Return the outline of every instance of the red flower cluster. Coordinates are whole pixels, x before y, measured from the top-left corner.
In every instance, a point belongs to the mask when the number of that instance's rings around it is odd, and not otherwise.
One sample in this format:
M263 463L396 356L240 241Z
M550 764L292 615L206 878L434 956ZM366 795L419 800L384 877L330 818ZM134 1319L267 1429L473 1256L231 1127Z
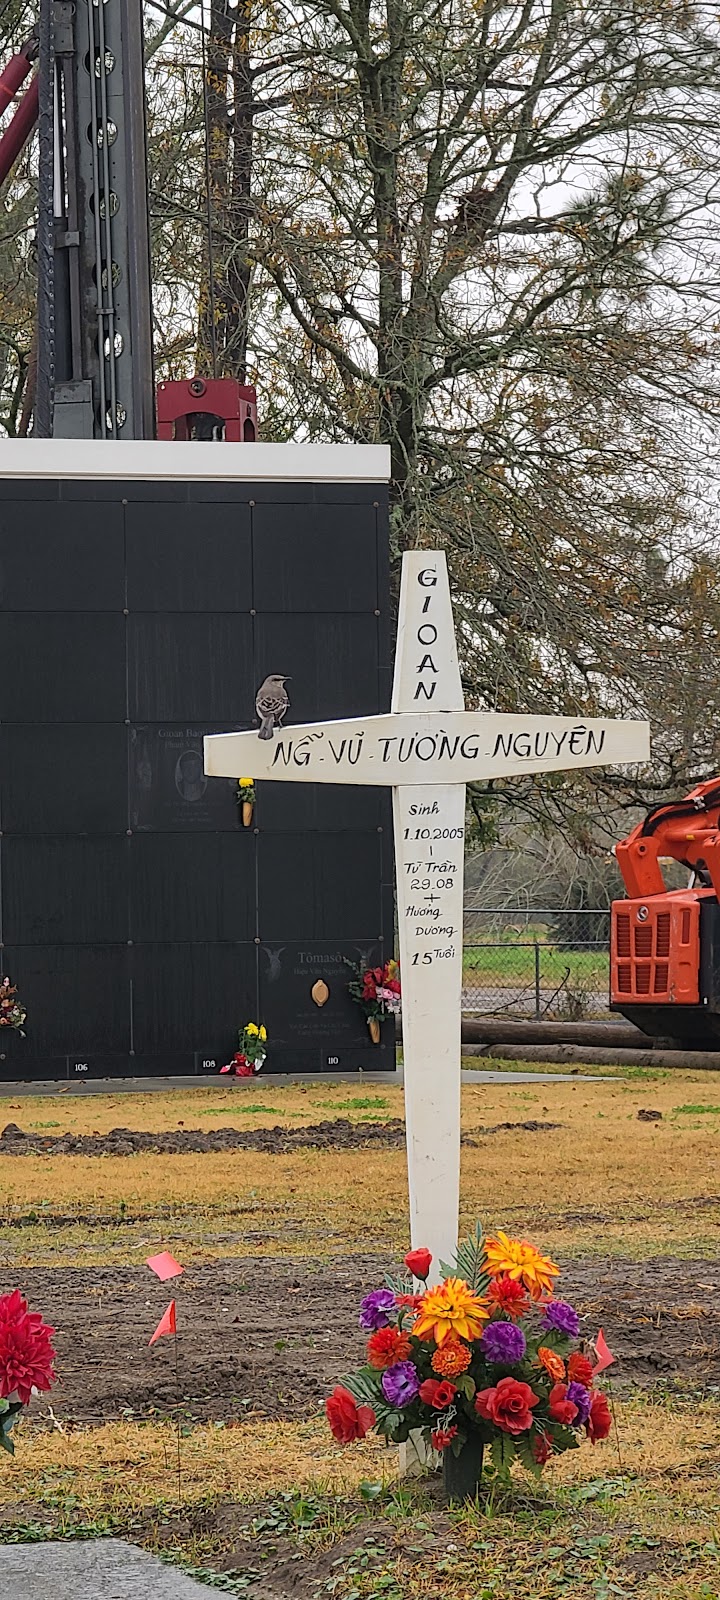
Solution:
M590 1360L579 1351L570 1355L567 1365L568 1378L570 1382L578 1382L589 1390L591 1388L593 1372Z
M394 994L401 995L401 983L395 976L390 976L390 972L396 970L395 962L391 965L388 961L385 966L366 970L362 975L362 1001L373 1001L377 999L377 988L385 989Z
M403 1308L417 1311L423 1299L423 1294L401 1294L396 1294L396 1304L399 1309Z
M529 1429L533 1423L532 1410L540 1401L528 1384L506 1376L495 1386L478 1392L475 1398L475 1410L485 1420L490 1421L504 1431L514 1435Z
M368 1406L358 1406L352 1394L340 1384L326 1401L325 1410L331 1430L338 1443L347 1443L363 1438L376 1422L375 1412Z
M384 1370L397 1363L408 1359L411 1352L410 1340L407 1334L391 1326L386 1326L373 1333L368 1341L367 1350L369 1364L379 1370Z
M447 1428L439 1428L431 1433L431 1444L436 1451L440 1452L448 1448L456 1436L458 1431L457 1427L453 1425Z
M28 1405L33 1389L49 1390L55 1378L53 1367L55 1351L50 1341L54 1329L44 1323L40 1313L30 1313L26 1302L18 1290L0 1298L0 1397L7 1398L16 1392L21 1403Z
M523 1284L506 1275L492 1281L488 1286L487 1297L495 1309L515 1319L520 1318L528 1312L530 1304Z
M420 1386L419 1392L420 1400L438 1410L445 1410L452 1402L457 1392L455 1384L447 1380L426 1379Z

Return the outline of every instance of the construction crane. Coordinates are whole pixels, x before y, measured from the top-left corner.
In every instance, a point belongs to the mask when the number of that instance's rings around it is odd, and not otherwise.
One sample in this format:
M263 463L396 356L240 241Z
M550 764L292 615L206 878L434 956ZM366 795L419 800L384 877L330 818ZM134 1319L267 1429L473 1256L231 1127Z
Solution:
M0 141L0 185L4 182L38 124L38 226L37 372L33 430L36 436L117 439L156 437L156 399L153 350L142 0L41 0L37 28L0 74L0 117L14 104L14 114ZM257 437L256 390L232 379L200 376L162 384L157 391L158 432L161 438L206 438L249 441ZM37 60L37 72L21 101L15 99Z

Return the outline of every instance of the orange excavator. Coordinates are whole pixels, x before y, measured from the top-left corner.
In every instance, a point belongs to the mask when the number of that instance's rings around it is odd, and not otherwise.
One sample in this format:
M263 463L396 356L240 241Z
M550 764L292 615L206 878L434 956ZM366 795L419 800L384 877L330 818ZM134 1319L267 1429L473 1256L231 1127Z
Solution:
M679 1042L683 1047L717 1049L720 1038L720 780L715 778L697 785L684 799L656 806L614 850L629 898L613 902L611 920L611 1009L620 1012L648 1035ZM689 870L688 888L667 890L661 863L671 857Z

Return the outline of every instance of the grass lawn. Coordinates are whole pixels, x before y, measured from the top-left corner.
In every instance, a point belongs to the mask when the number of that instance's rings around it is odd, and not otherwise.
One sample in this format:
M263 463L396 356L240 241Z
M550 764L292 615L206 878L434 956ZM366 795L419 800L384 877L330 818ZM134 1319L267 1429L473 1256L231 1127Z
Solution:
M521 985L533 986L535 981L535 947L531 944L503 944L466 945L463 957L463 974L466 987L499 987ZM609 956L606 947L561 950L556 947L539 943L540 984L543 989L555 988L565 980L568 986L607 993L609 984Z
M628 1080L463 1086L462 1218L532 1237L560 1261L591 1332L602 1322L621 1357L616 1384L618 1437L553 1462L540 1485L514 1473L511 1491L489 1477L478 1505L449 1513L434 1480L398 1479L395 1453L370 1440L342 1451L328 1435L321 1409L322 1393L356 1363L356 1297L407 1246L405 1156L400 1146L322 1147L162 1155L4 1154L0 1167L2 1290L19 1284L59 1330L61 1379L48 1405L39 1400L17 1438L17 1457L0 1461L0 1537L20 1539L122 1532L231 1592L263 1600L552 1600L606 1600L619 1595L688 1600L720 1596L720 1080L713 1074L648 1074ZM393 1086L316 1085L274 1088L270 1079L245 1089L224 1083L170 1094L30 1097L4 1102L4 1121L42 1137L117 1129L311 1128L340 1120L362 1127L402 1118L402 1090ZM147 1339L170 1295L142 1266L146 1255L169 1246L189 1270L177 1286L181 1334L181 1484L178 1492L170 1346L147 1350ZM651 1108L662 1120L637 1119Z

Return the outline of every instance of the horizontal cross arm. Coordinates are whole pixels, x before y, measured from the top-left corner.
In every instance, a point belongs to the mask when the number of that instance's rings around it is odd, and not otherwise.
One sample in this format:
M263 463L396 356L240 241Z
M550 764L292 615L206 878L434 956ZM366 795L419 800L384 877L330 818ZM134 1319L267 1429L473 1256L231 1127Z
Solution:
M651 750L648 722L465 712L445 713L396 713L297 726L277 730L272 740L262 741L251 731L205 736L205 772L210 776L367 785L421 785L425 783L459 783L548 771L645 762Z

